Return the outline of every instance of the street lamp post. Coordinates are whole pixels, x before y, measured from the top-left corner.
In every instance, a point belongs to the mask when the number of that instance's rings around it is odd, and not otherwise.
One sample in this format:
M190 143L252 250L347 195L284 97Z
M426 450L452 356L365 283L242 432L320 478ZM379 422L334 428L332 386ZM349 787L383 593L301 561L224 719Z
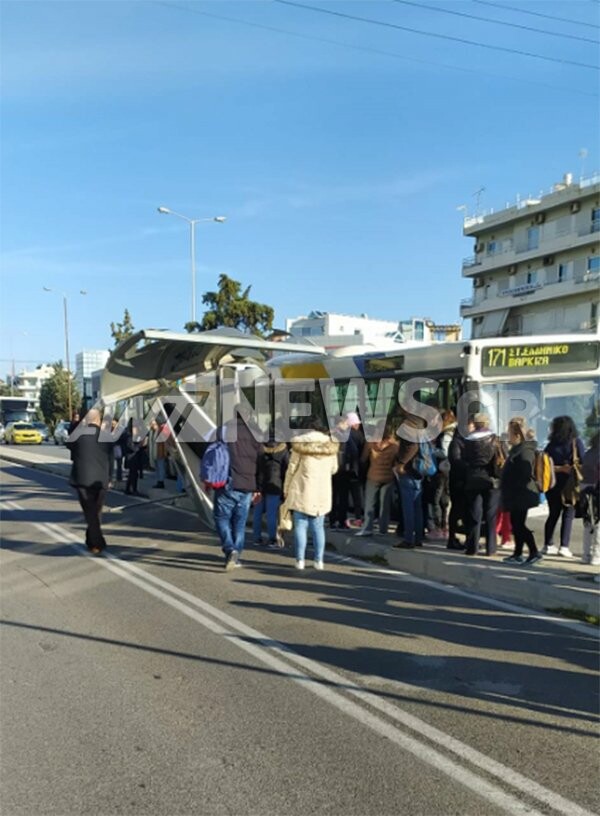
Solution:
M210 222L223 223L227 220L225 216L218 216L195 219L191 219L188 217L163 206L157 208L159 213L164 214L170 214L182 219L188 223L190 227L190 250L192 286L191 305L191 322L196 323L196 279L195 256L195 227L197 223L204 222Z
M63 303L64 334L65 346L65 355L67 375L68 404L69 420L71 420L73 415L72 408L71 379L69 347L68 309L68 302L66 293L62 293ZM43 287L44 292L54 292L54 290L47 287ZM80 290L78 294L87 295L87 290Z

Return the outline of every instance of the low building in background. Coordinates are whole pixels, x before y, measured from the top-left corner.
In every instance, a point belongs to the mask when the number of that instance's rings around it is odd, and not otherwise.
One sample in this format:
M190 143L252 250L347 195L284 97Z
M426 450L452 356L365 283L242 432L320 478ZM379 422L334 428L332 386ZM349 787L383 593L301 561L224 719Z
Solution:
M472 320L471 338L598 331L598 313L600 273L600 174L574 182L569 173L547 193L521 200L502 210L465 218L463 234L474 239L474 254L463 260L462 275L473 280L473 295L461 302L461 317Z
M412 318L408 320L391 321L369 318L366 314L350 315L320 311L312 311L308 316L286 319L286 330L293 339L303 338L330 349L349 345L409 343L421 342L426 343L461 340L461 324L438 325L428 318Z

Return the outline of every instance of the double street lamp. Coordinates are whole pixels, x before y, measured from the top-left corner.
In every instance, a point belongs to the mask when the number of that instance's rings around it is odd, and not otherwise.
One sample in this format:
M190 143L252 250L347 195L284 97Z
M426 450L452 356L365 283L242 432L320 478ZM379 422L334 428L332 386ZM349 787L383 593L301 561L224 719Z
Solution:
M196 280L195 257L195 227L197 223L208 222L224 223L226 220L226 216L217 216L204 218L194 219L189 218L164 206L157 207L159 213L173 215L187 222L190 226L190 247L191 269L192 286L191 305L191 322L196 323Z
M65 355L67 375L68 406L69 420L72 420L72 405L71 382L71 377L69 351L68 309L67 295L62 292L63 304L64 330L65 350ZM56 291L50 288L44 286L43 291L51 293L56 293ZM78 294L87 295L87 290L80 290Z

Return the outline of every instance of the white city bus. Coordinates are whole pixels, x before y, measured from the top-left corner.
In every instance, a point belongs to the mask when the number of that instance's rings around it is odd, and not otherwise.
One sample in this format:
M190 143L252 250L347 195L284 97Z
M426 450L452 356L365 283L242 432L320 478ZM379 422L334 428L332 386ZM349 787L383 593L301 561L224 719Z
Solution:
M319 386L310 397L313 413L330 417L345 410L357 409L363 418L372 416L377 404L377 415L397 412L410 392L419 403L435 406L441 410L463 408L463 415L486 409L498 431L503 431L510 416L525 415L540 442L546 438L551 418L566 414L573 418L581 434L599 423L600 341L598 335L579 335L495 338L428 345L388 347L384 350L360 346L342 349L320 355L276 357L266 364L270 377L287 385L290 391L299 388L296 402L308 400L307 391L300 393L300 382L319 381Z

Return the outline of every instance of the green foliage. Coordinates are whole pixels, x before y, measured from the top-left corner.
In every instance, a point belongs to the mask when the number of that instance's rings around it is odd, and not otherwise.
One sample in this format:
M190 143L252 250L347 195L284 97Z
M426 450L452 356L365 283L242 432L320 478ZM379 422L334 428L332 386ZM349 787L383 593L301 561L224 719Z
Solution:
M43 382L40 393L40 408L45 422L53 428L60 419L70 419L68 395L70 385L72 410L78 410L81 400L78 390L71 376L63 366L62 362L53 363L54 374Z
M135 331L129 311L125 308L124 312L123 321L118 323L111 322L110 326L111 330L111 335L114 341L114 349L123 341L133 335Z
M209 330L221 327L231 327L249 333L261 336L272 329L274 314L273 307L250 300L249 296L251 287L241 290L241 283L230 278L223 273L219 278L218 285L218 292L210 291L203 294L202 302L208 307L204 314L201 323L188 323L184 326L188 332Z
M11 386L6 383L2 381L0 381L0 396L11 396Z

